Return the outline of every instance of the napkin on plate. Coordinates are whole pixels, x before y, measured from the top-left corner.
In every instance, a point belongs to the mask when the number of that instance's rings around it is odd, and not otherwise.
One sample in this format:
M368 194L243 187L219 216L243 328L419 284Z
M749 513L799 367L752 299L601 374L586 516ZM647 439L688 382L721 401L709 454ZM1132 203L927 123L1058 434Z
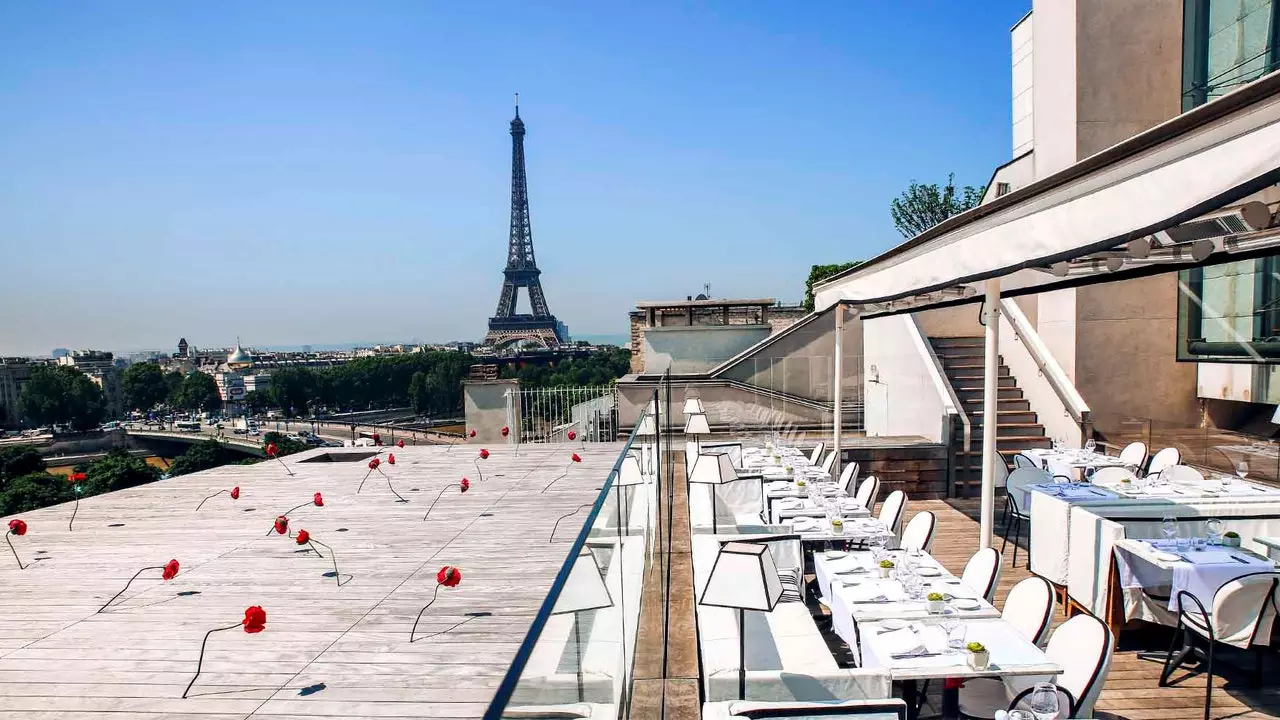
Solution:
M818 519L803 517L793 519L792 523L794 530L816 530L819 526Z
M907 627L883 633L879 639L879 643L893 657L928 652L924 641L911 627Z

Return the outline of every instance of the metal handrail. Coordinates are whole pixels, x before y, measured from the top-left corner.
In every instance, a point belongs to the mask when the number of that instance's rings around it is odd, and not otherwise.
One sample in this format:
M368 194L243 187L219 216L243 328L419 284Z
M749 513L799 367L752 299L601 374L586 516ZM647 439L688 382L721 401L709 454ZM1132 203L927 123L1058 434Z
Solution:
M1009 322L1013 328L1018 339L1036 364L1041 374L1049 383L1072 419L1079 425L1084 436L1088 438L1091 421L1090 409L1070 379L1051 353L1043 344L1038 335L1015 301L1001 298L1001 313Z

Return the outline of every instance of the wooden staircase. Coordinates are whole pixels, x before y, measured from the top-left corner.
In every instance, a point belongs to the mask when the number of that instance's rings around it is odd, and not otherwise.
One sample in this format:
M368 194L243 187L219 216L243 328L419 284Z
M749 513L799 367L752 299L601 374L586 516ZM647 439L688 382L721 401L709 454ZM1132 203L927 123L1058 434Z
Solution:
M985 420L983 376L984 372L984 337L960 337L956 338L930 338L930 342L971 424L971 439L967 461L962 453L957 453L956 494L962 496L976 492L981 482L981 451ZM1008 456L1024 449L1051 446L1051 442L1009 369L1001 357L998 371L997 420L997 449Z

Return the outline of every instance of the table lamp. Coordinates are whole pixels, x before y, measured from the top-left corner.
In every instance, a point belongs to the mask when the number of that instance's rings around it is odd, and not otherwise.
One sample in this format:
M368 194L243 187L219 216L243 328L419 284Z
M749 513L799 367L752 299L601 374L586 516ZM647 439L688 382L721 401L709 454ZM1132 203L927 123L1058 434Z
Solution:
M783 590L776 566L767 545L741 542L729 542L722 546L711 570L707 584L699 601L701 605L732 608L738 610L739 652L739 699L745 699L745 610L771 612L781 597Z
M686 465L692 474L692 465L696 463L701 451L700 436L710 434L711 430L705 414L699 412L688 415L684 429L685 436L694 436L694 446L692 464L688 455L688 445L686 442Z
M578 701L583 703L585 694L584 690L579 618L577 613L611 607L613 603L593 554L589 549L583 548L577 558L550 614L556 615L574 613L573 624L576 656Z

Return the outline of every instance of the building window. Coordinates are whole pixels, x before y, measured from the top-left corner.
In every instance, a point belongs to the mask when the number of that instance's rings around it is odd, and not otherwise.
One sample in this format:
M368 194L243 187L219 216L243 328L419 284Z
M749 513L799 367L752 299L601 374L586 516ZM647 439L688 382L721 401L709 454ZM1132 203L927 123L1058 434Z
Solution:
M996 187L996 196L998 197L1006 195L1011 191L1010 183L1006 182L997 182Z
M1232 362L1254 364L1280 364L1280 258L1273 256L1252 260L1236 261L1179 272L1178 359L1186 361Z
M1184 112L1222 95L1279 67L1276 19L1279 0L1184 0L1183 90L1182 107Z

